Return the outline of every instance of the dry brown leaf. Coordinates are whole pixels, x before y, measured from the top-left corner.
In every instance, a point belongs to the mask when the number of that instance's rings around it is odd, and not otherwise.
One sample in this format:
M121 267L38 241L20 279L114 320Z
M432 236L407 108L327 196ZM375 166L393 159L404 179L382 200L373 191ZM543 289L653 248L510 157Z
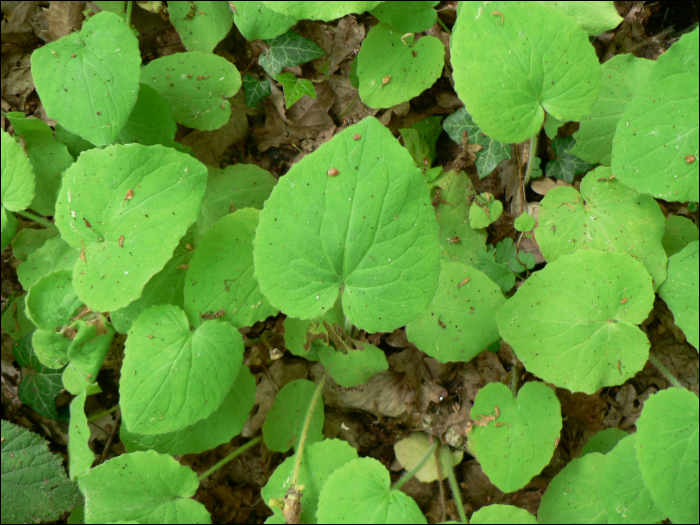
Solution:
M531 186L532 190L536 193L543 196L547 194L551 189L558 187L571 187L572 185L562 180L552 178L543 178L539 178L531 182Z
M44 8L43 13L48 24L48 30L40 32L39 36L44 40L48 42L57 40L81 28L84 17L83 13L82 2L74 1L52 1L48 9Z

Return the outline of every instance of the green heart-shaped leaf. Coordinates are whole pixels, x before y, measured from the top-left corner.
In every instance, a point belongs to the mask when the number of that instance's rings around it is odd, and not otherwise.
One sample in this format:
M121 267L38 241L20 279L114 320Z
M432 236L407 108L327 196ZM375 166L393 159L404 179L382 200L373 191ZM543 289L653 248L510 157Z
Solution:
M694 346L696 350L700 349L699 321L698 301L700 284L699 271L699 241L694 241L681 251L669 258L668 267L668 278L659 290L659 294L673 313L675 324L683 330L689 343Z

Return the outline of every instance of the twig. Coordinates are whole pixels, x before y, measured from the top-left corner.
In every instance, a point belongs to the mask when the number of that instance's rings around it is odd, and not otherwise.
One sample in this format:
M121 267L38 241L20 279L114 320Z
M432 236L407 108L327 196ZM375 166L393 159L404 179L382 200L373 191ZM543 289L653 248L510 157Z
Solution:
M104 449L100 458L97 463L98 465L104 462L107 456L112 444L118 427L120 422L121 414L122 413L118 412L115 419L114 426L111 432L107 441Z

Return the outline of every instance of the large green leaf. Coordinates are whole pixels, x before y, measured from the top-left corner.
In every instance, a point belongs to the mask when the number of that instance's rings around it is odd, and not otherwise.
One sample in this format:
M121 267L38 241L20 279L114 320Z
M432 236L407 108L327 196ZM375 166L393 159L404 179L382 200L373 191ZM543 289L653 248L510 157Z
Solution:
M201 240L189 265L185 282L184 308L192 325L197 327L207 315L215 315L222 320L227 321L240 328L251 325L277 313L277 309L273 308L262 294L254 276L253 259L253 241L258 224L260 211L250 208L246 208L226 216L210 228Z
M161 57L152 61L141 70L141 81L153 88L172 105L177 123L200 130L215 130L227 123L231 117L231 107L228 99L234 96L241 86L240 73L232 63L217 55L195 51Z
M205 53L212 53L217 44L228 34L233 24L233 19L226 3L213 1L173 1L168 3L169 19L180 35L182 42L189 51L201 51Z
M100 147L114 142L125 124L136 102L139 91L139 80L141 60L137 39L123 19L113 13L101 12L90 18L83 25L81 31L72 33L37 49L32 55L32 73L36 87L48 116L60 122L66 129Z
M510 505L498 504L493 504L484 507L473 513L470 520L470 524L474 525L487 524L507 524L528 525L537 523L537 519L527 511L521 508Z
M541 382L528 382L520 389L515 399L509 388L501 383L491 383L479 390L471 410L471 418L475 423L468 442L469 449L478 460L484 472L492 483L504 492L508 493L522 488L550 462L562 428L561 406L553 390ZM492 422L484 418L496 416Z
M553 479L543 497L538 513L538 523L592 523L635 524L658 523L666 516L659 507L654 504L648 487L645 487L635 453L635 441L637 436L633 434L622 439L607 455L595 452L573 460Z
M470 2L463 5L455 25L451 50L451 58L456 91L482 132L494 139L506 143L521 142L535 135L541 129L546 112L563 121L578 121L587 114L597 97L601 86L599 62L584 30L579 27L575 20L552 6L529 2Z
M176 431L192 425L198 421L207 417L219 408L235 381L241 367L243 356L243 340L238 331L229 324L218 320L207 321L191 332L185 313L174 305L153 306L144 312L133 325L127 340L120 384L120 402L123 417L132 432L147 434L160 434Z
M690 243L699 239L699 232L698 228L693 221L685 217L678 215L673 215L666 218L665 231L662 239L662 243L667 254L670 257L681 251ZM13 243L13 253L14 251L14 241Z
M500 340L495 318L495 313L505 300L500 288L483 273L477 269L460 262L444 261L440 277L440 283L433 301L424 313L406 326L408 339L424 352L442 362L459 361L469 361L493 343Z
M50 239L40 248L28 256L27 260L21 264L17 270L18 279L25 290L30 290L33 285L42 277L56 271L69 269L72 270L76 263L79 257L79 252L59 237L55 237Z
M251 41L261 39L272 39L287 32L298 20L295 18L278 13L267 7L263 1L235 1L234 20L237 27L246 40Z
M2 153L0 158L1 166L1 186L0 191L2 206L9 211L20 211L26 209L32 201L35 195L35 178L30 161L20 145L5 130L0 130ZM5 227L5 220L3 220L3 230Z
M699 523L699 484L698 480L699 458L699 409L698 398L693 392L680 388L670 388L650 396L645 403L640 417L637 422L637 428L635 448L641 476L655 503L673 523Z
M637 190L668 201L699 201L699 165L698 158L700 98L699 63L700 30L696 28L693 32L686 34L667 51L660 56L651 73L635 97L628 105L618 123L613 143L612 162L612 173L625 184Z
M62 514L72 509L77 502L79 494L76 487L67 477L62 465L62 457L49 451L47 443L42 437L8 421L3 420L1 445L2 465L2 523L36 523L58 520Z
M74 316L83 303L78 297L72 282L72 271L64 269L48 274L37 281L31 288L26 299L26 310L28 318L39 328L49 331L61 328L69 324L70 319Z
M288 32L273 39L264 41L267 49L259 58L259 64L271 77L275 78L279 76L284 66L295 66L304 64L314 59L325 55L322 49L313 41L303 37L292 31Z
M263 2L267 7L279 13L298 19L321 20L328 21L343 17L347 14L352 13L362 14L364 12L372 9L380 3L379 1L358 1L330 2L318 4L295 0L293 1L285 0L283 1L267 1Z
M557 187L548 192L540 205L538 224L535 234L543 256L550 262L565 254L581 249L589 249L629 254L644 264L653 279L655 290L665 281L667 258L661 241L665 230L665 220L657 202L652 197L634 191L615 179L610 180L610 168L600 167L586 176L581 182L581 194L571 187Z
M376 8L372 9L371 14L384 23L390 24L403 33L414 32L420 32L428 30L435 24L437 17L437 12L433 8L440 3L436 1L406 1L404 2L381 2Z
M344 313L351 323L368 331L391 331L416 318L432 299L437 286L440 267L437 228L425 183L409 154L375 118L370 117L348 128L293 166L274 189L261 214L254 244L255 271L262 291L272 304L291 316L306 319L318 317L333 306L341 294Z
M210 516L204 505L191 499L199 486L196 473L189 468L180 464L171 455L161 455L152 451L120 455L90 470L79 478L80 489L85 498L85 523L135 522L188 524L193 523L211 523Z
M516 354L530 372L560 387L591 394L602 387L621 384L643 368L648 359L649 343L646 336L638 327L646 318L653 305L654 295L651 278L643 265L627 254L580 250L572 254L562 256L528 278L515 294L498 312L496 318L500 334L513 348Z
M86 390L82 390L72 401L70 407L69 441L68 445L70 476L73 480L78 476L88 471L95 460L95 456L89 446L90 431L88 426L87 419L84 411L87 394Z
M95 311L107 311L121 308L139 298L145 285L152 276L161 270L170 258L180 239L197 217L205 191L207 176L206 167L190 156L162 146L112 145L102 150L91 150L82 154L77 162L66 171L57 206L56 223L64 240L82 252L74 270L74 285L81 299Z
M400 490L391 491L389 471L378 461L372 458L358 458L348 462L331 474L321 491L318 506L317 518L320 523L373 523L377 524L400 523L427 523L421 510L412 498Z
M33 253L42 247L49 240L59 235L59 232L54 228L36 229L30 228L26 228L19 232L12 243L12 252L14 257L19 261L24 262Z
M154 450L159 453L175 455L200 453L214 448L229 441L241 432L255 401L256 392L255 379L248 368L244 366L240 370L235 382L224 399L220 407L206 418L178 431L155 435L148 435L131 432L124 421L120 428L120 438L129 452L148 450Z
M444 65L444 45L434 36L424 36L416 41L413 34L407 36L389 24L381 23L371 30L363 43L357 58L358 62L357 74L360 82L360 96L363 103L372 108L387 108L409 100L431 87L440 76Z
M683 330L689 343L694 346L696 350L700 349L698 302L699 294L699 241L694 241L681 251L669 258L668 269L668 278L659 290L659 294L673 313L675 324Z
M363 384L371 377L377 373L387 370L389 366L385 356L384 351L371 344L354 341L356 349L349 349L344 353L327 345L322 345L318 350L319 359L334 380L343 387L350 387Z
M537 3L549 4L564 12L575 19L580 26L591 36L596 36L606 31L616 28L624 19L618 14L612 1L550 1Z
M592 163L600 163L606 166L610 166L613 140L617 124L629 103L645 83L656 62L636 57L631 53L617 55L603 64L601 77L602 87L599 95L589 114L581 121L579 129L574 135L576 143L568 152L585 161Z

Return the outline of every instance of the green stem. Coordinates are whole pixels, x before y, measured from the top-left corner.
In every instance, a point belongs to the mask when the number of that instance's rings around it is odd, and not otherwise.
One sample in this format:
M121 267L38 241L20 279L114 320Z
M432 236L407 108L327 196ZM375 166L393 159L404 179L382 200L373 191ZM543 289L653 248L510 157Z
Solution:
M668 380L674 386L678 388L685 388L678 380L654 355L650 353L649 356L650 361L657 367Z
M445 32L451 35L452 33L441 20L439 16L437 17L437 21L441 27L442 27Z
M455 501L456 506L459 513L461 522L467 524L469 523L466 516L463 505L461 495L460 487L455 477L451 453L449 447L443 447L441 451L442 455L443 461L448 467L448 477Z
M16 213L41 224L48 228L52 228L56 229L55 224L32 213L25 210L21 211L14 212Z
M439 442L436 438L425 454L415 466L405 475L391 487L390 492L398 490L418 472L424 465L427 461L433 454Z
M235 451L217 463L198 477L198 482L200 483L209 476L217 470L229 462L248 449L260 442L262 438L260 435L240 447Z
M530 152L527 167L523 184L523 192L530 180L534 164L536 158L537 148L538 144L539 132L534 136L533 136L530 142Z
M119 405L117 405L112 408L106 411L92 416L87 419L88 423L96 420L104 416L114 412L119 408Z
M321 397L321 393L325 382L326 373L325 372L318 385L307 411L298 447L297 448L295 463L290 486L291 489L298 490L298 479L304 448L311 422L312 416L319 398Z
M132 13L133 3L133 1L127 1L126 19L126 23L127 27L130 27L130 21Z

